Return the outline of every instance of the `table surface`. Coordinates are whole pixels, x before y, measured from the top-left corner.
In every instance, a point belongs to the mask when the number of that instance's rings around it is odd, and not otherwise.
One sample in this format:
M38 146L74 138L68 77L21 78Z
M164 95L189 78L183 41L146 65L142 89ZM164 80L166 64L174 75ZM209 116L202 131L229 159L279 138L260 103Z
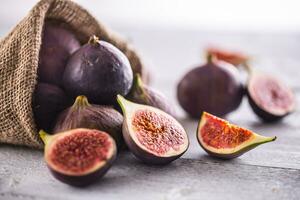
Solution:
M209 45L214 44L235 49L241 49L253 56L255 67L279 77L292 87L295 92L299 103L300 47L297 43L300 39L300 34L258 33L197 31L189 30L145 29L113 27L120 33L129 39L139 50L153 74L153 86L165 93L176 107L179 115L179 119L188 132L191 142L190 149L180 158L167 166L149 166L140 162L129 152L121 153L113 166L105 176L98 182L86 188L75 188L61 183L52 177L47 168L43 159L43 152L31 149L0 144L0 199L55 199L59 200L72 199L160 199L164 200L189 199L281 199L300 199L300 135L299 110L298 106L296 112L277 124L264 124L260 122L250 109L246 98L240 108L228 116L228 120L266 136L276 135L278 139L274 142L263 145L234 160L224 161L209 157L200 147L196 141L196 132L197 120L192 120L186 117L176 101L176 84L183 74L198 63L203 62L203 48Z

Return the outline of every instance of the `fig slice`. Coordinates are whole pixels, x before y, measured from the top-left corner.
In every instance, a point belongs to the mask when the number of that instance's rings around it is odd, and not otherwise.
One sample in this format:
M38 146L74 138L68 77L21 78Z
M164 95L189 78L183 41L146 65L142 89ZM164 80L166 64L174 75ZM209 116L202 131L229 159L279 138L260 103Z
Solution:
M86 186L96 181L106 173L111 166L116 157L116 145L112 137L106 133L98 130L90 129L81 129L74 129L53 135L49 135L45 132L42 129L39 134L45 144L44 153L44 157L48 167L55 178L67 184L75 186Z
M227 121L210 114L204 111L198 126L197 133L197 138L200 145L209 155L220 158L225 159L230 159L235 158L256 147L261 144L269 142L276 140L276 136L272 137L267 137L259 135L251 131L241 127L231 124Z
M291 89L286 85L282 82L276 78L270 75L258 72L250 71L250 74L247 86L247 94L250 106L258 117L260 117L263 121L268 122L273 122L277 121L281 119L295 110L295 98L293 93Z
M124 115L123 130L123 137L128 147L135 156L144 162L150 164L166 164L178 158L185 153L189 145L189 139L183 127L170 115L157 108L145 105L130 102L120 95L118 95L117 100L122 109Z

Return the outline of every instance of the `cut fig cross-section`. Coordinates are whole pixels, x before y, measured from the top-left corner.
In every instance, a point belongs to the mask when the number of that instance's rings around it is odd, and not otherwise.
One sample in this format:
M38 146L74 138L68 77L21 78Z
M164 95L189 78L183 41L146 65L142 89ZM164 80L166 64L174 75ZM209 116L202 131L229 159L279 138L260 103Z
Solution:
M120 95L118 95L117 99L123 111L124 116L123 129L123 136L126 143L129 148L134 155L145 163L154 164L166 164L180 157L188 149L189 143L188 137L183 127L173 117L159 109L149 106L130 102Z
M237 157L252 149L261 144L273 141L276 139L276 136L272 137L267 137L259 135L251 131L241 127L231 124L227 121L205 112L202 115L197 131L197 138L199 143L204 150L209 154L215 157L226 159L236 158Z
M295 98L293 93L291 89L281 81L274 77L260 72L252 72L249 79L247 86L247 94L250 105L253 110L263 121L268 122L274 122L279 120L291 113L295 110Z
M107 133L97 130L79 128L81 129L74 129L53 135L49 135L45 132L41 130L40 135L45 144L44 155L47 165L54 177L61 181L70 185L79 186L85 186L97 180L105 174L111 166L116 157L116 145L112 137Z

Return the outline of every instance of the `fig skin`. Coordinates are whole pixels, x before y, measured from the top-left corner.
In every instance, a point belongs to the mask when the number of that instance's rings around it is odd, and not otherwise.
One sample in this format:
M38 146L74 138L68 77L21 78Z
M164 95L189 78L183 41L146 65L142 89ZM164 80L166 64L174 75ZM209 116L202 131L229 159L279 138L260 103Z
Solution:
M217 158L226 160L231 159L233 159L238 157L249 151L262 144L274 141L278 138L276 136L272 137L267 137L259 135L253 132L246 129L243 129L249 131L256 141L255 142L251 141L244 141L249 143L248 144L242 148L236 151L231 153L219 152L215 152L211 150L210 150L202 142L201 139L200 130L205 122L206 122L206 118L213 118L218 121L225 122L227 127L231 129L231 127L240 129L241 128L237 126L232 124L222 119L205 112L204 111L197 127L197 133L196 131L197 140L199 144L202 148L204 150L210 155Z
M66 184L78 187L84 187L89 185L95 182L105 175L112 165L116 158L116 145L114 141L110 136L110 135L104 132L98 130L79 128L81 129L74 129L59 133L51 136L42 130L39 132L41 138L44 142L45 144L44 155L47 166L52 175L57 179ZM90 172L82 175L70 175L54 169L52 165L48 159L48 152L52 150L51 148L53 148L53 143L55 144L56 141L65 139L64 138L64 137L69 136L75 133L75 134L79 132L88 132L91 131L95 131L107 137L111 144L111 152L107 160L105 160L103 165L97 167Z
M44 27L42 39L42 43L39 56L38 75L38 79L39 81L57 85L60 86L62 85L62 78L65 67L69 58L72 53L79 49L80 44L75 35L71 31L57 23L46 21Z
M144 84L139 74L137 74L134 79L133 85L130 92L127 96L127 99L135 103L147 105L155 107L173 116L174 117L176 117L175 109L162 93L161 93L154 89Z
M56 133L72 129L79 128L97 129L106 132L112 136L116 143L118 148L124 147L124 142L122 134L122 130L123 116L117 111L111 107L107 106L100 105L90 104L85 96L78 96L72 106L66 109L60 113L56 120L53 132Z
M179 103L184 110L193 118L199 118L204 110L220 117L225 115L237 109L241 103L244 93L244 88L242 83L239 78L239 74L237 69L232 65L223 61L214 60L210 57L208 59L208 63L202 66L194 68L185 75L180 81L177 87L177 96Z
M59 113L65 109L72 104L72 100L67 96L63 90L56 86L51 84L45 83L38 83L36 87L34 92L33 103L33 111L34 117L37 127L37 129L43 129L47 131L51 130L54 122Z
M133 73L129 62L126 56L121 51L111 44L105 41L101 41L95 36L90 38L89 42L83 46L71 56L67 64L63 77L63 85L67 93L73 97L80 95L85 95L89 100L92 103L104 105L114 105L117 94L127 95L132 85L133 77Z
M277 122L281 120L286 116L292 113L295 109L295 98L292 90L285 85L280 81L274 77L269 75L258 72L253 70L248 66L249 74L249 78L247 86L247 93L248 101L252 109L257 116L263 121L267 123L272 123ZM265 101L270 104L270 100L267 93L272 93L273 98L283 98L282 95L285 95L285 100L289 99L287 100L290 102L286 102L286 108L280 108L285 111L280 113L273 113L275 112L267 109L272 109L272 105L268 105L267 108L261 104L257 93L260 93L258 86L265 91L264 87L270 87L267 85L261 84L260 80L269 80L269 85L271 81L274 84L279 84L280 88L273 89L271 88L269 92L263 92L266 99ZM256 85L256 89L252 89Z
M189 140L187 135L182 126L170 115L154 107L149 106L145 105L139 104L134 103L127 100L123 97L119 95L118 95L117 99L122 109L124 114L123 131L123 136L126 143L131 152L139 159L143 162L147 164L156 165L164 165L169 163L175 160L183 155L187 150L189 146ZM172 120L173 123L177 123L175 125L185 132L184 133L185 137L183 141L184 141L183 145L182 149L179 150L182 152L177 152L177 154L172 155L158 156L146 149L148 147L140 146L136 143L131 135L131 131L129 127L129 124L133 123L128 119L132 119L134 112L140 109L149 110L150 110L156 113L161 114L168 118Z

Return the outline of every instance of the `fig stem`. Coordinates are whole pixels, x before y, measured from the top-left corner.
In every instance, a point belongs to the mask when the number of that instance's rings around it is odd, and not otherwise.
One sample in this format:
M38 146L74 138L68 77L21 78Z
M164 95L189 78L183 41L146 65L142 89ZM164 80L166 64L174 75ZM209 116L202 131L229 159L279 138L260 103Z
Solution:
M216 58L216 56L211 53L207 53L206 58L206 59L208 63L212 63Z
M99 42L100 40L98 39L100 38L95 35L94 35L90 37L88 43L92 45L96 45L100 43Z
M47 142L49 137L50 137L44 130L40 130L39 133L40 138L41 138L45 145Z
M89 104L87 97L83 95L80 95L79 97L78 95L72 107L75 108L80 108L88 106L90 106L90 102Z

